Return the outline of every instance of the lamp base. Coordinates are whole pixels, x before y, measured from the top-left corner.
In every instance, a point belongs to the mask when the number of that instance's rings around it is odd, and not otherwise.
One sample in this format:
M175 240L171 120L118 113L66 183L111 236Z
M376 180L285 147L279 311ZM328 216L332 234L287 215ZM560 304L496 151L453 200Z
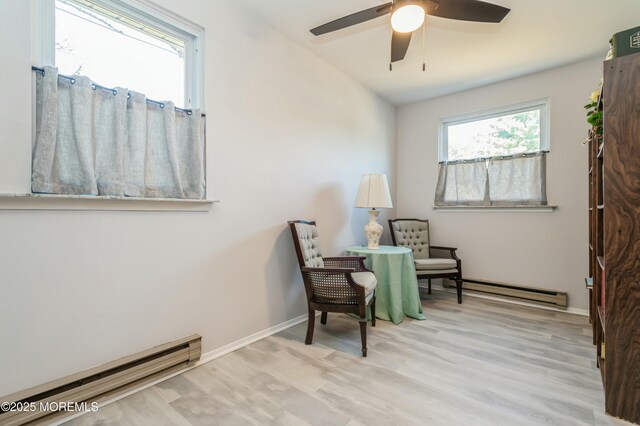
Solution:
M367 238L368 244L368 249L379 249L379 242L381 238L383 231L383 227L377 222L377 218L380 211L373 209L369 210L370 220L364 227L365 234Z

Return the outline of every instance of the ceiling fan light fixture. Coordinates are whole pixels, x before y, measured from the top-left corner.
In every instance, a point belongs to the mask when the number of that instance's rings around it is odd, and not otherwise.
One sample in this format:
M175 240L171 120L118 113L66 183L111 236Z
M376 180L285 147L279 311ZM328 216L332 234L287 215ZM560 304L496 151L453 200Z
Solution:
M415 31L423 25L425 17L425 11L422 6L414 4L409 4L400 7L393 12L391 18L391 25L394 31L401 33L407 33Z

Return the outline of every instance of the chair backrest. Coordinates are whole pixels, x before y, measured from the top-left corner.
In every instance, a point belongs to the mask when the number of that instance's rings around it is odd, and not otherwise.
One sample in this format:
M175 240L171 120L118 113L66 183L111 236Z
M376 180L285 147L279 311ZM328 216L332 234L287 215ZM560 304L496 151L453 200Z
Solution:
M314 221L297 220L288 222L292 235L297 257L300 267L305 266L319 268L324 267L324 264L320 248L318 231Z
M393 244L396 246L402 246L412 249L414 259L425 259L429 258L429 227L428 220L412 219L396 219L388 221Z

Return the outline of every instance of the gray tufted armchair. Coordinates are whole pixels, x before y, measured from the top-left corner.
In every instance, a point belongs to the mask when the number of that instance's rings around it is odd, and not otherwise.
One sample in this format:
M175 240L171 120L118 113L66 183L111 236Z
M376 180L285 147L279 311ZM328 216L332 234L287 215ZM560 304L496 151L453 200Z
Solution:
M430 245L428 220L412 219L389 220L389 228L391 233L392 241L395 246L403 246L412 249L416 272L418 278L428 278L428 292L431 294L431 278L448 278L456 280L458 303L462 303L462 272L461 261L456 255L456 248Z
M377 283L375 275L364 266L365 257L323 257L320 250L318 231L315 222L298 220L288 222L292 235L296 253L302 275L308 302L308 325L305 343L312 344L316 310L321 312L321 324L326 325L328 312L351 313L359 315L363 357L367 356L366 330L367 320L367 306L371 311L371 325L375 327L375 290Z

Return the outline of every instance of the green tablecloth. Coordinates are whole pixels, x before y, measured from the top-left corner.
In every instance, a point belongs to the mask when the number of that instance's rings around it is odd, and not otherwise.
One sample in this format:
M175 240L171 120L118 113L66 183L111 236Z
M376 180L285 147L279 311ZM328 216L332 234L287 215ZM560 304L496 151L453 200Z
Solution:
M391 321L396 324L401 323L405 315L421 320L425 319L422 309L412 253L410 249L404 247L382 246L378 250L374 250L359 246L346 248L346 256L366 256L365 264L367 268L373 271L377 279L376 298L376 317L384 320Z

